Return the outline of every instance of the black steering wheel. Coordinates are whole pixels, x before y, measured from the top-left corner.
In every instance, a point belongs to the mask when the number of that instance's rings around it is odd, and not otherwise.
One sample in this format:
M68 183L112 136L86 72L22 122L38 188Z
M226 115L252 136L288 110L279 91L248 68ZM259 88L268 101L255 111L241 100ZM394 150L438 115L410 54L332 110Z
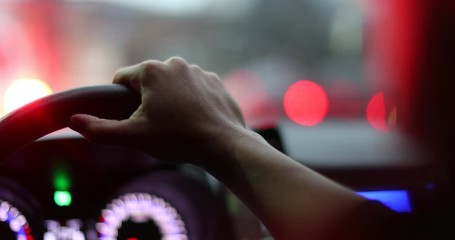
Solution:
M0 120L0 137L2 144L0 148L0 161L4 161L8 156L33 141L43 136L52 132L68 126L68 121L71 116L75 114L82 113L94 115L101 118L118 119L122 119L127 118L136 110L140 103L140 98L139 94L122 85L114 84L106 85L78 88L58 93L42 98L30 103L7 115Z
M72 115L80 113L89 114L102 118L115 119L126 119L137 109L141 100L139 94L125 86L116 84L111 84L73 89L47 96L30 103L7 115L0 120L0 163L4 163L11 155L41 137L68 126L69 119ZM217 199L212 196L207 187L198 187L198 194L194 193L196 185L185 176L175 172L159 172L144 177L144 181L139 181L140 184L134 183L124 189L134 189L155 194L159 196L168 196L173 205L182 212L182 217L196 220L187 222L190 239L199 239L203 240L214 239L221 239L213 236L222 229L218 225L226 225L219 222L225 220L216 220L218 215L225 216L225 214L220 214L220 207ZM205 213L201 214L199 209L204 209Z

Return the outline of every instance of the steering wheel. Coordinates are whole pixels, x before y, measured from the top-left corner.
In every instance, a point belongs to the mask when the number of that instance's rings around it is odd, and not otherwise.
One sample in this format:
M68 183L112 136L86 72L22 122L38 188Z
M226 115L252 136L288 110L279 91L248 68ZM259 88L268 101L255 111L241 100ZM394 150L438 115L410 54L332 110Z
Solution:
M41 137L52 132L68 126L69 119L72 115L80 113L89 114L102 118L115 119L126 119L136 110L140 103L140 98L139 94L122 85L112 84L73 89L47 96L30 103L7 115L0 120L0 137L1 141L0 152L0 160L2 164L9 156ZM209 197L209 191L203 190L201 194L195 197L193 185L189 186L188 178L176 172L157 172L145 177L140 181L126 186L127 189L134 189L170 198L171 203L184 213L197 221L188 223L188 227L190 239L219 239L219 237L213 237L216 226L221 223L214 220L217 207L213 196ZM204 209L208 214L199 214L196 209Z
M0 120L0 137L2 144L0 151L0 161L4 161L9 155L20 149L35 140L47 134L68 126L68 121L71 116L78 113L82 113L95 115L101 118L118 119L122 119L127 118L136 110L140 103L140 95L122 85L116 84L111 84L73 89L47 96L30 103L7 115Z

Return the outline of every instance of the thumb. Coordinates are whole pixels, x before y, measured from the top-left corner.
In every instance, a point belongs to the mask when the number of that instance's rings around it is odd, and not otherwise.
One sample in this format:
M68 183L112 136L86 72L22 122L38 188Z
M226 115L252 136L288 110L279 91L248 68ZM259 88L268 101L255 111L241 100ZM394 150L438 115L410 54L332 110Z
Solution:
M96 143L112 145L123 145L129 132L127 127L128 123L127 120L115 120L103 119L93 116L85 114L77 114L72 116L69 120L69 127L74 130L78 132L91 142Z

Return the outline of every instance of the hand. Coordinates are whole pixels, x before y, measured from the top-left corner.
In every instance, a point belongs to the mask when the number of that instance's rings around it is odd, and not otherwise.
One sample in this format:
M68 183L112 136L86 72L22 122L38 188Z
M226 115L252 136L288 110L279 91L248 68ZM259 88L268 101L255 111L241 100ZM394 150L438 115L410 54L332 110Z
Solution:
M69 127L83 134L90 142L129 147L148 153L163 160L168 160L176 162L188 162L200 165L221 154L229 154L229 149L239 135L246 131L241 113L237 105L225 91L221 81L216 74L203 71L199 66L187 64L182 58L175 57L163 62L151 60L132 66L121 69L115 74L113 82L126 85L141 94L141 104L135 112L127 119L119 121L115 120L101 119L88 115L78 114L71 117Z

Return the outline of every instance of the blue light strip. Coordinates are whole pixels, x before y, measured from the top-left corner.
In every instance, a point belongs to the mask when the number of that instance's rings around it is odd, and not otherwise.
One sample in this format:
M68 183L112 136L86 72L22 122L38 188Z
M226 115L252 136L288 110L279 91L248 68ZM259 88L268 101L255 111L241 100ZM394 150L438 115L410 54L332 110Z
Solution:
M412 212L409 195L408 191L404 190L382 190L380 191L366 191L356 192L360 195L368 199L375 200L379 201L388 207L398 212L408 212L406 213Z

